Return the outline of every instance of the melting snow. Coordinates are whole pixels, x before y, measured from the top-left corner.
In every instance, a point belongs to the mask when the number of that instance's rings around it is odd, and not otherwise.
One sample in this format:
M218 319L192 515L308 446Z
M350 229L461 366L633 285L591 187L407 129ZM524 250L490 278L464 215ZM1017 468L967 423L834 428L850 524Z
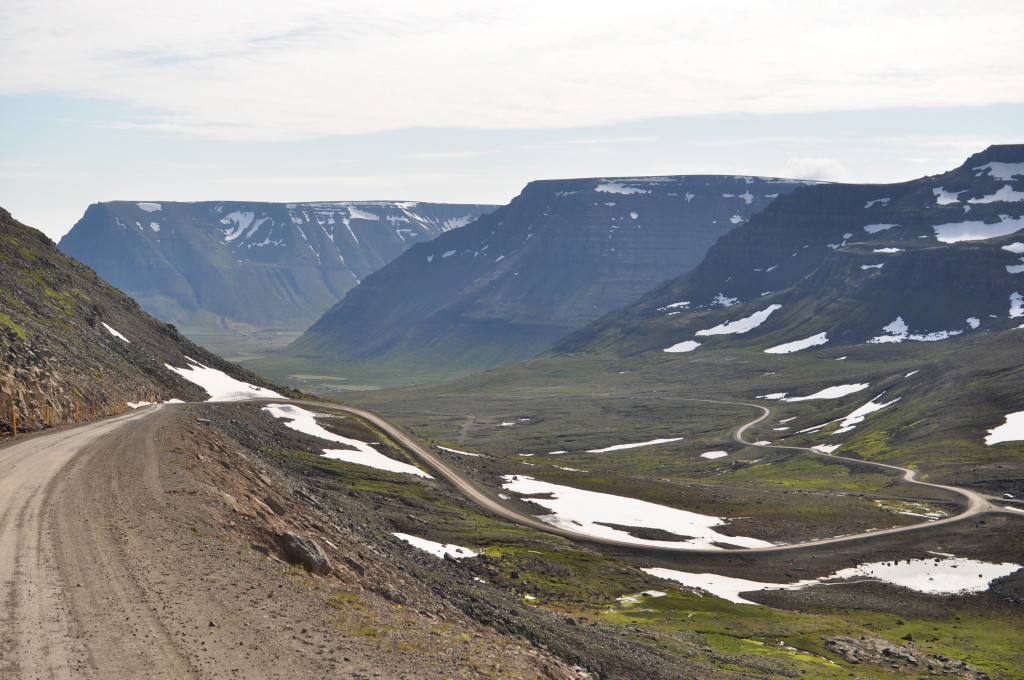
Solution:
M160 230L160 224L156 222L151 222L149 226L155 232L159 232Z
M443 451L466 456L475 457L481 457L481 454L467 452L463 451L440 446L437 446L437 448Z
M162 211L162 205L159 203L145 202L137 203L137 207L142 210L148 212Z
M465 547L452 544L442 544L422 538L402 533L393 533L394 536L419 549L429 553L441 559L447 554L456 559L462 559L475 557L479 554Z
M184 358L193 365L186 368L177 368L165 363L165 367L205 390L210 396L209 401L233 401L257 398L284 398L279 394L266 388L254 386L235 379L216 369L206 367L188 356Z
M990 430L985 439L986 445L991 445L1003 442L1024 440L1024 411L1005 415L1005 423Z
M957 223L949 223L932 226L938 241L945 243L954 243L973 240L983 240L1011 234L1024 228L1024 217L1016 218L1005 215L1000 215L1000 222L989 224L979 221L968 221Z
M936 203L939 205L945 205L954 204L959 202L959 194L964 193L965 190L954 192L949 192L944 189L944 187L939 187L937 188L933 188L933 193L936 198Z
M787 354L802 350L810 347L822 345L828 343L827 332L823 332L801 340L794 341L769 348L764 350L765 353L778 354Z
M900 315L896 320L881 329L887 334L868 339L866 343L873 344L897 343L907 340L925 342L931 342L943 340L962 334L963 330L947 331L938 331L926 334L909 334L909 328Z
M712 328L697 331L695 334L699 336L705 336L729 334L740 334L745 333L759 326L775 311L782 307L778 304L773 304L768 307L749 316L741 319L724 323Z
M666 311L672 309L689 307L690 303L689 301L679 302L670 304L660 308L658 308L658 311Z
M841 421L840 426L833 434L838 434L847 432L853 430L856 426L864 421L867 415L885 408L899 401L900 397L884 404L874 401L883 395L880 395L872 400L850 413Z
M125 342L130 344L131 341L129 340L122 334L104 322L101 322L102 324L109 333L115 337Z
M878 224L873 224L864 226L864 230L868 233L873 234L882 231L890 229L890 228L900 226L899 224L885 223Z
M335 449L324 449L324 457L387 471L411 474L427 478L432 477L415 466L392 459L378 452L369 444L337 435L325 429L316 422L317 414L297 406L285 404L270 404L261 410L277 419L288 419L287 427L321 439L347 445L351 450Z
M886 206L891 199L890 197L885 197L887 198L882 198L876 199L869 201L865 204L865 209L870 208L876 204L880 204Z
M1009 297L1011 304L1009 314L1009 318L1016 318L1024 316L1024 299L1019 292L1015 292Z
M681 441L684 437L680 437L676 438L659 439L638 443L616 445L601 449L589 450L586 452L591 453L600 453L643 447Z
M903 249L894 247L887 247L883 248L875 249L871 252L875 253L894 254L894 253L903 252Z
M700 458L712 459L716 459L725 457L729 454L724 451L711 451L700 454Z
M693 351L702 344L695 341L684 341L662 350L667 353L680 353Z
M596 186L595 191L617 194L643 194L650 193L650 190L642 189L635 187L628 187L621 183L617 182L606 182Z
M878 263L880 264L866 265L861 265L861 269L863 270L874 269L881 269L884 265L884 263Z
M718 305L723 307L727 307L735 305L740 303L739 298L734 298L726 297L723 293L719 292L710 304L714 305Z
M969 199L967 203L974 204L983 204L997 202L1017 202L1024 201L1024 192L1019 192L1014 190L1011 185L1007 184L993 194L975 199Z
M744 221L742 217L739 215L735 215L730 218L730 222L733 224L738 224Z
M811 447L813 451L814 450L826 454L830 454L842 446L842 444L830 445L826 445L822 444Z
M785 397L786 393L780 393L765 395L757 398L782 400L789 403L823 399L837 399L860 391L869 387L869 383L860 383L858 384L848 384L829 387L807 396L799 397Z
M981 320L976 317L970 317L965 320L972 329L976 329L980 326Z
M542 521L565 530L590 536L621 541L636 545L659 547L688 547L696 549L716 549L714 542L744 547L771 547L771 543L759 539L719 534L711 528L727 523L727 518L710 516L672 508L636 499L552 484L527 477L506 475L503 488L528 497L529 501L551 510L552 514L538 517ZM666 530L681 537L678 541L654 540L637 538L622 530L610 528L604 524Z
M447 258L452 256L456 254L456 250L449 250L447 251L446 251L442 254L442 258Z
M987 169L991 178L999 180L1010 181L1017 176L1024 176L1024 163L1015 163L991 162L973 169L981 171L976 175L981 177Z
M647 568L642 570L653 576L678 582L686 586L699 588L721 598L736 603L757 604L740 597L739 593L768 590L793 590L813 586L826 586L839 579L866 578L904 587L922 593L948 595L986 591L993 580L1011 574L1020 569L1020 565L1009 563L996 564L963 558L948 559L919 559L869 563L841 570L829 576L786 584L765 583L707 573L693 573L661 568Z

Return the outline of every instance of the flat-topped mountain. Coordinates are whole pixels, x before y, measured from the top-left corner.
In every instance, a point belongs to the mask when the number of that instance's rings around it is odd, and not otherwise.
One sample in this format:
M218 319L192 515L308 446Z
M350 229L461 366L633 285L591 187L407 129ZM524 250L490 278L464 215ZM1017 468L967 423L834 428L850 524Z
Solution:
M756 345L772 352L790 352L822 345L937 341L966 334L1017 327L1024 319L1024 237L1016 232L1024 228L1024 144L991 147L948 173L892 185L822 185L806 187L780 198L750 221L720 239L694 270L657 288L634 305L614 313L558 344L557 351L605 350L627 354L659 349L678 353L725 345Z
M0 433L10 433L14 427L12 409L16 410L19 431L101 417L120 411L132 403L178 399L204 401L212 394L191 379L200 374L227 387L238 381L257 386L270 386L265 380L202 349L169 326L144 312L136 302L97 276L95 272L61 252L45 235L14 220L8 212L0 208Z
M476 371L534 356L560 337L618 307L637 299L652 287L693 267L720 236L741 224L778 197L806 184L789 180L726 176L672 176L664 177L577 179L532 182L508 205L478 219L474 224L414 247L361 283L282 354L300 361L364 366L414 377L438 377Z
M495 206L394 202L259 203L251 202L140 202L118 201L94 204L58 245L63 251L95 269L100 275L133 297L149 312L186 330L247 327L303 330L368 275L414 244L430 240L445 232L465 225Z

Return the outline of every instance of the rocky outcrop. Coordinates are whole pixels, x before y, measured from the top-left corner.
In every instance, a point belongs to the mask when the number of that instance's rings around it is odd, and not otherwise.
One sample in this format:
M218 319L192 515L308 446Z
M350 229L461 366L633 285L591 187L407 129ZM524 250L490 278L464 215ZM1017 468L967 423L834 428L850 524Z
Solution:
M894 671L916 671L934 676L961 678L965 680L989 680L990 676L961 660L950 658L944 655L935 655L929 654L910 645L895 644L883 638L863 636L858 640L846 636L823 637L827 649L851 664L866 664L887 667ZM908 635L904 639L913 639Z
M310 203L202 202L193 203L116 201L94 204L60 242L60 249L94 268L102 276L137 300L147 311L186 330L273 328L301 331L363 279L414 244L428 241L447 231L463 226L495 206L396 202L334 202Z

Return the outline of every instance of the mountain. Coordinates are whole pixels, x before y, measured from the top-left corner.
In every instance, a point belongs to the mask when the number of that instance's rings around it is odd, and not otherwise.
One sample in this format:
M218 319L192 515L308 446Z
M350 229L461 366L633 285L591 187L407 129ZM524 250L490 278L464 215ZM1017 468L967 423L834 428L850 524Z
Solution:
M635 299L659 283L696 265L716 239L776 199L806 183L788 180L725 176L669 176L661 177L554 180L531 182L512 202L464 228L416 246L360 284L281 354L300 363L362 365L408 376L435 377L476 371L531 357L567 333Z
M207 400L211 395L181 374L192 376L197 363L227 383L270 386L265 380L204 350L179 334L174 327L158 321L143 311L136 302L97 276L95 272L61 252L45 235L14 220L8 212L0 208L0 433L13 430L12 408L18 411L18 430L40 429L44 426L98 418L126 409L129 403L171 400Z
M100 275L136 299L149 312L188 331L246 327L302 330L368 275L416 243L427 241L442 233L467 224L494 206L393 202L260 203L250 202L139 202L119 201L93 204L58 245L64 252L94 268Z
M881 185L827 184L805 187L777 200L749 221L720 239L695 269L660 286L631 306L615 312L560 342L554 350L559 353L607 350L623 356L654 350L685 352L728 346L753 346L779 353L820 346L929 342L1017 327L1024 318L1024 236L1015 233L1024 228L1024 145L993 146L949 172L899 184Z

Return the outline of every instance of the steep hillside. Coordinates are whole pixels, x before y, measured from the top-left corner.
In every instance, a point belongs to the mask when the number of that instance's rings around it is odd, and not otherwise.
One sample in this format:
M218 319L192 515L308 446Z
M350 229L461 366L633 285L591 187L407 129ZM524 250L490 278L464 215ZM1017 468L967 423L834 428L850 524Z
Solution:
M285 204L241 202L202 202L198 203L114 201L92 205L60 243L61 250L96 269L99 274L136 299L149 312L184 329L279 328L301 331L369 274L384 265L413 244L427 241L446 231L465 225L494 206L390 202L338 202Z
M187 368L198 363L253 385L269 385L263 379L208 352L181 336L176 329L149 316L131 299L98 277L92 270L62 253L45 235L14 220L7 211L0 209L0 433L10 434L16 410L18 430L24 431L81 420L90 420L123 410L130 403L177 399L205 401L211 395L166 366Z
M531 357L561 336L642 295L653 286L696 265L717 238L802 182L748 177L678 176L662 177L541 181L530 183L514 201L465 228L413 248L357 287L284 352L285 356L315 364L365 365L404 375L434 377L471 372Z
M781 198L741 227L721 238L696 269L659 287L634 305L614 313L558 344L556 352L607 350L623 355L653 350L684 352L727 346L756 346L779 353L824 345L932 342L967 334L1017 327L1024 316L1023 239L1014 233L1024 228L1024 145L990 147L949 173L894 185L822 185L804 188Z

